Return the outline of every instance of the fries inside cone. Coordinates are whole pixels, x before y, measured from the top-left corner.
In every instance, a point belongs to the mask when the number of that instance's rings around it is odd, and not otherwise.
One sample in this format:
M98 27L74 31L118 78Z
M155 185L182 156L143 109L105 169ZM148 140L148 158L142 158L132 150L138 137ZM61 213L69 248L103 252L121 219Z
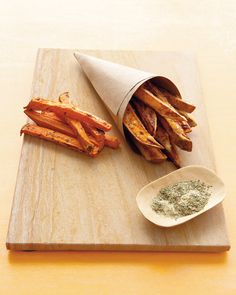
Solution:
M128 132L128 136L133 142L145 159L152 162L157 163L163 162L167 159L171 160L178 168L182 165L177 151L176 146L183 150L190 152L192 151L192 142L188 135L197 124L193 117L189 113L194 112L195 106L186 102L180 97L171 93L165 89L159 87L152 82L148 81L137 89L128 105L124 115L123 121L124 129Z

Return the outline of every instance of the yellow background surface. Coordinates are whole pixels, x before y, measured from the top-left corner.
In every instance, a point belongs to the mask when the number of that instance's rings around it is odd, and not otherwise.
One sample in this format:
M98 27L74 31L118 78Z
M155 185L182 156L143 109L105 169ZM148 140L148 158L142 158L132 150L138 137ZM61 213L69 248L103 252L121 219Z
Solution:
M0 130L1 134L0 157L1 168L0 205L0 294L45 294L201 294L236 294L236 232L235 228L236 218L235 152L236 140L235 124L236 90L236 2L215 0L202 1L158 0L143 0L117 1L105 0L93 1L89 0L83 1L76 0L2 1L0 12L0 71L1 103ZM229 253L213 254L192 254L81 252L72 253L8 252L5 247L6 236L22 140L19 136L19 129L26 121L22 109L29 98L36 52L39 47L98 49L172 50L177 51L194 51L197 55L202 87L208 114L218 173L226 183L228 191L224 204L228 229L232 247Z

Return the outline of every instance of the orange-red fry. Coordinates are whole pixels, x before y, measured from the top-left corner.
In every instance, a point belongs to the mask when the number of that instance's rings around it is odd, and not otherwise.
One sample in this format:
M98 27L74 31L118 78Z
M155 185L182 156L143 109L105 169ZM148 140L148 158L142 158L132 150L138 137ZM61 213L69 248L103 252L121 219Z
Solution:
M86 152L89 154L94 151L95 146L93 142L92 142L87 134L84 129L81 123L77 120L75 120L65 116L65 119L68 124L74 132L75 133L77 138Z
M39 113L35 111L26 109L24 112L27 116L37 124L40 126L44 127L60 132L69 136L75 137L75 135L73 131L68 125L64 123L53 113Z
M45 140L50 141L55 143L69 148L84 153L84 150L79 141L75 138L50 129L35 125L31 124L27 124L21 128L21 133L37 137ZM93 151L93 154L89 154L89 156L94 157L98 154L98 149Z

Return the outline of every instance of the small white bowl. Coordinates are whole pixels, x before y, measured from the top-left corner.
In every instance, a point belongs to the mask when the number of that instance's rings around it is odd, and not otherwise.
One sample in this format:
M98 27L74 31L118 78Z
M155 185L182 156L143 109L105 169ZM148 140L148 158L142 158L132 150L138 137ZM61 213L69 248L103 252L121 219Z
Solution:
M191 165L177 170L171 173L148 184L141 189L137 195L136 199L137 203L139 209L146 218L153 223L159 226L166 227L172 227L184 223L205 212L222 202L224 198L226 193L224 184L222 181L213 171L201 166ZM181 217L177 219L164 216L157 213L151 208L151 204L154 197L156 197L161 188L171 185L181 181L199 180L207 184L212 186L211 191L211 195L208 202L204 208L204 209L196 213L187 216Z

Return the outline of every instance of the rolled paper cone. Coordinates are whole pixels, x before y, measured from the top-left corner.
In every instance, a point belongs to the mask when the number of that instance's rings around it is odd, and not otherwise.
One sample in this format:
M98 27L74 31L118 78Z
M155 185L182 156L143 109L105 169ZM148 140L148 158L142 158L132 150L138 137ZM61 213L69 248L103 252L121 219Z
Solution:
M167 78L160 75L154 74L108 61L91 56L75 52L74 55L89 80L111 114L118 127L124 136L123 123L123 117L127 106L134 93L142 84L148 80L152 80L156 84L168 90L173 94L180 95L178 90L174 83Z

